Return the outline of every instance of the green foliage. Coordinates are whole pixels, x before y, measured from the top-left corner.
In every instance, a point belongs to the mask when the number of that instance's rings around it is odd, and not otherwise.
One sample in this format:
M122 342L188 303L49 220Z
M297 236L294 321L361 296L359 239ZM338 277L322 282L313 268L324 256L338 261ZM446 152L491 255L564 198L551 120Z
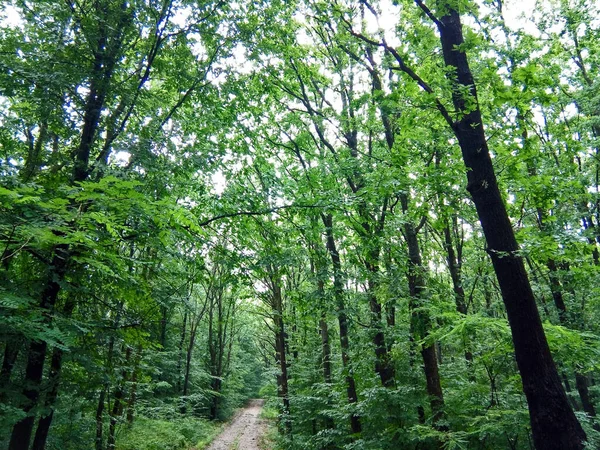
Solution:
M98 428L103 433L102 448L114 436L117 449L199 449L218 433L220 424L249 398L268 398L262 416L277 423L278 435L268 444L288 449L529 449L528 413L514 354L511 332L475 209L465 189L465 168L449 123L480 107L496 172L521 248L514 256L524 257L550 346L573 405L583 408L576 380L584 378L592 404L598 409L600 360L599 216L600 55L597 5L587 1L544 1L532 13L530 30L509 23L503 3L462 1L427 6L439 17L455 6L464 18L464 42L456 49L468 54L477 89L453 86L454 71L445 67L435 24L414 2L354 2L78 1L45 0L38 2L5 2L4 11L15 11L21 22L0 28L0 348L5 361L0 389L0 446L7 446L13 425L28 412L39 418L54 411L47 449L93 449ZM428 391L420 352L434 346L444 399L439 412ZM46 343L42 380L26 379L30 343ZM385 388L376 370L376 334L385 337L385 362L396 374ZM278 336L284 340L289 408L281 400L281 356L275 357ZM592 449L598 446L597 420L577 410ZM58 397L53 399L51 365L60 350ZM32 386L40 395L30 410L24 395ZM351 433L351 416L360 417L361 433ZM453 111L452 96L463 98L463 112ZM349 379L355 382L357 401L349 401ZM88 142L83 130L94 130ZM75 176L82 163L85 176Z
M131 428L125 429L119 438L118 450L183 450L191 447L198 448L203 448L223 429L219 424L202 419L192 418L181 418L176 421L168 421L139 417Z

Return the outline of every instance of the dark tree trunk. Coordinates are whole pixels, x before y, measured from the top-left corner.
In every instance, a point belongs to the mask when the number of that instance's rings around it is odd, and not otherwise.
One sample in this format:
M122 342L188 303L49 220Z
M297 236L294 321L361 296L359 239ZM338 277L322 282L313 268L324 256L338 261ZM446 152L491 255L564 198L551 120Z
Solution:
M23 393L26 399L22 410L28 415L14 425L9 445L9 450L28 450L36 417L30 413L37 404L40 394L40 386L42 379L48 344L44 341L32 341L29 347L24 383L25 387ZM56 303L60 289L60 282L64 277L67 269L68 253L68 246L63 244L56 247L46 287L43 292L40 307L44 315L44 323L49 324L51 320L50 314Z
M461 116L452 126L458 140L467 170L468 183L467 188L473 198L486 240L489 254L498 280L512 333L516 358L529 408L534 443L537 449L552 450L583 449L586 436L571 408L563 388L548 346L534 297L505 206L498 187L485 136L480 108L471 106L477 101L475 85L463 46L462 26L458 12L446 6L447 13L437 22L446 66L453 69L450 75L455 85L453 92L454 107Z
M551 291L555 305L558 311L559 319L560 323L565 326L572 326L571 320L569 320L568 313L563 297L563 289L559 279L558 269L553 259L547 260L547 266L549 270L549 278ZM588 387L588 378L577 371L575 371L576 388L580 398L583 410L591 417L596 417L596 413L594 405L590 397ZM594 428L600 431L600 426L595 422Z
M114 395L113 407L110 415L109 430L109 434L107 442L107 450L114 450L116 447L116 425L123 412L123 403L125 384L128 380L129 366L132 351L130 347L126 347L125 364L122 370L121 377L117 385Z
M78 147L74 155L73 182L81 182L86 180L89 174L89 161L91 148L99 125L100 116L103 109L114 67L117 61L117 55L121 48L122 27L118 26L111 29L106 27L107 21L105 15L110 13L106 10L98 11L100 22L97 44L91 77L90 88L86 101L83 117L83 125ZM40 394L39 392L47 350L47 343L43 341L33 341L29 346L23 393L26 400L22 410L28 415L14 425L9 446L9 450L28 450L35 419L31 412L37 404ZM49 324L51 320L50 313L54 308L70 259L70 249L68 244L59 244L54 249L54 254L49 269L49 278L43 291L40 306L45 315L44 321ZM126 15L122 13L121 20L125 19Z
M96 429L95 446L95 450L103 450L103 428L104 426L103 419L105 404L105 398L107 389L105 385L100 392L98 403L96 410Z
M186 330L188 313L187 310L184 313L182 330L181 331L181 335L178 348L177 376L177 392L182 394L182 373L181 375L182 367L182 363L184 351L184 346L186 334Z
M191 365L193 350L195 339L195 331L193 328L190 332L190 341L187 348L186 357L186 361L184 375L183 387L182 391L183 401L186 402L185 398L188 394L189 383L190 377ZM185 402L181 408L182 415L185 414L186 410Z
M379 269L378 263L379 255L379 248L374 251L370 252L369 259L364 262L369 273L368 277L368 292L367 292L371 314L371 325L373 329L373 333L372 338L375 349L376 360L375 365L375 371L379 376L383 387L393 387L395 383L395 371L390 359L388 349L386 345L382 321L382 308L377 297Z
M166 348L166 337L167 333L168 315L168 309L166 305L161 305L160 310L161 310L160 331L160 336L159 341L162 349L165 350Z
M140 367L140 363L142 355L142 349L141 344L138 348L134 366L131 377L131 385L130 389L129 398L127 402L127 414L126 419L128 424L132 424L134 419L135 409L135 405L137 398L137 388L138 378Z
M291 421L289 417L290 411L289 393L288 386L288 371L286 353L286 342L283 315L283 301L281 287L278 280L274 278L271 280L272 294L272 309L275 328L275 338L276 360L280 370L277 377L278 396L282 399L283 409L283 429L287 434L291 434Z
M333 220L331 215L322 214L321 216L326 232L326 247L332 261L334 279L333 284L339 327L342 362L346 376L347 396L349 404L357 404L357 398L356 384L351 367L349 353L348 321L345 308L341 261L334 237L333 230ZM350 417L352 434L356 434L360 433L362 429L360 416L355 413Z
M33 443L32 450L44 450L53 416L54 412L54 404L58 396L60 374L62 365L63 351L58 348L54 348L52 356L49 377L50 391L46 394L45 405L50 410L39 419Z
M329 334L327 322L325 317L325 313L322 313L319 323L322 347L322 359L323 375L325 383L331 384L332 380L331 375L332 371L331 366L331 350L329 340Z
M456 308L459 313L466 316L467 314L467 305L465 299L465 294L462 282L462 263L455 250L452 237L452 232L448 223L447 223L443 230L444 236L444 246L446 250L446 258L454 290ZM473 362L473 355L469 349L468 343L466 343L464 355L468 365ZM469 374L470 379L474 379L473 375Z
M33 443L32 450L44 450L52 421L54 412L54 406L59 393L60 379L64 352L59 348L54 348L51 361L51 364L48 376L48 380L50 388L46 396L44 404L45 408L49 410L47 414L41 417L38 423ZM63 311L63 317L67 318L71 317L76 305L74 297L70 296L65 305Z
M0 371L0 403L4 403L8 397L7 394L10 384L10 380L15 363L22 346L23 345L21 339L14 338L7 341L5 345L3 361Z
M319 320L319 331L321 338L323 379L326 384L331 385L332 381L331 349L330 344L328 327L325 308L323 304L321 304L322 309L321 316ZM318 290L322 303L325 296L324 285L324 281L319 277L318 284ZM326 417L325 422L325 426L327 429L331 429L335 428L334 420L330 417Z
M424 310L425 292L425 270L423 266L419 243L415 227L410 223L405 223L404 232L407 243L409 260L408 269L408 278L410 298L411 320L411 332L416 340L424 340L428 335L431 328L431 321L428 313ZM439 374L435 343L422 344L421 352L426 380L426 386L432 412L432 424L438 428L438 424L444 417L444 401ZM405 196L401 200L405 213L408 207Z

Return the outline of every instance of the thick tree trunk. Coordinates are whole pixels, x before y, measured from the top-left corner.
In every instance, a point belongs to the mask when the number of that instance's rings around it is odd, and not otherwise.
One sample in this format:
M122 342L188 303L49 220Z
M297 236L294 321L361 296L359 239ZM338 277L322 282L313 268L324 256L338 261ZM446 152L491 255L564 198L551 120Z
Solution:
M514 343L516 358L529 408L534 444L539 450L578 450L583 449L586 436L569 405L548 346L535 300L504 203L500 193L486 141L481 113L476 104L477 98L474 81L464 50L461 21L458 12L446 6L447 13L438 21L438 25L445 64L454 71L450 74L454 83L453 100L455 108L462 117L452 126L458 140L467 169L468 189L473 199L480 220L506 309Z

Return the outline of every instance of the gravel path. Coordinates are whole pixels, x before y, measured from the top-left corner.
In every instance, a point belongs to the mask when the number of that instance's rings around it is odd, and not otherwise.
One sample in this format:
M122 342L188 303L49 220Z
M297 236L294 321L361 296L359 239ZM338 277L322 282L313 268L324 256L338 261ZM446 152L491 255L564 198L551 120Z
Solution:
M259 444L260 438L265 430L265 424L259 417L264 404L264 400L256 399L249 402L247 406L238 412L224 430L210 445L206 450L259 450Z

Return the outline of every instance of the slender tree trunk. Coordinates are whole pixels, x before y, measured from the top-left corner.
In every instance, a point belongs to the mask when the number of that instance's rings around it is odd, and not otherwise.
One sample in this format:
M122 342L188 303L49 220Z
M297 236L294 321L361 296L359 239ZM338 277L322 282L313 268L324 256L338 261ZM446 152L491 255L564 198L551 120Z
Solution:
M122 370L121 376L121 380L117 383L117 387L115 391L112 411L110 412L109 433L107 444L107 450L114 450L116 447L116 425L123 412L123 403L125 384L128 380L129 365L132 351L130 347L126 347L125 364Z
M465 317L467 314L467 305L465 299L465 294L462 282L462 264L455 251L452 237L452 233L450 229L450 225L447 222L443 230L444 236L444 246L446 250L446 258L453 286L453 290L455 295L455 301L457 312ZM469 366L473 361L473 355L469 349L468 343L466 343L464 352L465 358ZM473 374L468 375L473 379Z
M188 317L187 309L184 313L183 322L179 344L178 349L177 375L177 392L180 393L182 392L182 364L183 356L184 352L183 352L186 334L186 329Z
M23 344L21 340L16 338L14 338L7 341L5 345L3 361L0 371L0 403L4 403L7 399L7 392L11 381L11 377L13 369L19 353Z
M90 152L95 138L109 85L121 46L122 30L120 25L110 29L103 25L108 22L106 16L107 10L97 11L102 25L100 25L92 72L89 92L86 99L83 117L83 125L78 147L75 153L72 180L76 183L88 179ZM26 417L16 423L13 428L9 446L9 450L28 450L35 419L31 412L37 404L40 394L40 388L47 351L47 343L43 341L33 341L29 346L23 393L26 400L23 407ZM49 269L49 276L41 297L40 308L45 314L45 322L49 324L51 320L51 313L57 300L70 260L70 249L68 243L55 246ZM127 15L123 13L119 22L125 20Z
M549 258L547 265L549 272L550 287L554 302L558 312L560 323L564 326L571 326L572 324L568 316L568 312L563 297L563 289L559 279L558 269L554 260ZM577 371L575 371L576 388L578 392L583 410L591 417L596 417L596 413L594 405L590 398L588 386L588 378ZM600 431L600 425L594 422L594 428Z
M182 414L185 414L187 408L186 408L185 404L188 393L189 384L191 367L192 356L195 338L196 330L191 326L190 335L190 342L189 342L186 354L186 363L185 367L183 387L182 394L184 403L181 408Z
M96 429L95 446L95 450L103 450L103 428L104 426L103 419L105 404L105 399L107 388L106 386L103 386L102 390L100 391L98 403L96 410Z
M506 309L514 343L516 358L529 408L534 444L538 450L579 450L583 448L586 437L569 404L549 349L535 300L519 250L512 226L499 190L488 148L480 108L471 106L477 101L475 84L464 50L461 20L458 12L446 6L446 13L437 23L446 66L453 69L450 75L455 85L453 96L454 107L462 117L452 127L458 140L467 169L468 189L473 199L480 220Z
M142 355L142 349L141 344L138 348L134 366L132 373L131 380L131 386L129 396L127 403L127 415L126 417L127 423L131 425L133 423L135 411L135 406L137 398L137 387L138 379L140 368L140 363Z
M29 347L24 383L25 387L23 393L26 399L22 410L28 415L15 424L13 428L9 445L9 450L28 450L36 417L30 413L37 404L40 394L40 386L42 379L48 344L44 341L32 341ZM52 268L49 273L48 281L43 293L40 308L44 314L44 323L49 324L51 320L51 313L57 300L60 289L60 282L64 277L67 269L68 251L68 245L57 245L52 262Z
M409 271L408 275L409 287L411 299L410 303L411 315L411 332L419 340L426 338L431 326L429 316L423 309L425 290L425 284L424 269L417 235L417 231L411 222L407 221L404 226L404 232L408 248ZM426 379L426 384L433 416L433 424L436 425L444 416L443 410L444 402L440 379L436 354L436 348L433 342L422 346L421 351ZM393 150L395 139L394 129L387 110L380 105L379 109L384 130L386 143L389 150ZM372 53L368 49L367 56L371 65L370 72L374 92L384 93L383 86ZM406 194L400 194L401 206L404 214L408 214L408 198Z
M160 329L160 336L159 341L162 349L165 350L166 348L166 337L167 333L168 315L168 309L166 305L162 305L160 308L161 312Z
M431 328L431 322L428 314L424 311L425 291L425 269L423 265L417 234L412 223L405 223L404 232L408 247L409 264L408 275L411 315L411 332L417 340L422 340L427 337ZM421 346L421 351L426 379L426 386L432 412L432 423L436 426L444 417L444 401L439 374L435 343L426 343ZM406 212L408 207L407 199L403 197L401 201Z
M373 329L373 333L372 338L375 349L376 360L375 365L375 371L379 376L383 387L393 387L395 383L395 371L390 359L388 349L386 345L382 321L382 307L377 297L379 269L378 261L379 257L379 248L371 251L368 260L364 262L369 273L367 283L368 287L367 292L371 316L371 325Z
M329 340L329 334L328 327L325 315L325 312L322 312L321 317L319 321L319 326L321 338L322 350L322 361L323 375L325 383L331 384L332 380L331 375L332 371L331 366L331 350Z
M332 260L333 272L333 285L336 304L339 328L342 362L346 377L347 396L349 404L357 404L357 398L356 384L350 363L349 350L348 323L344 299L344 291L342 277L341 261L334 237L333 230L333 220L331 215L322 214L321 216L326 232L326 248ZM360 416L354 412L350 418L352 434L356 434L360 433L362 429Z
M50 372L48 377L50 386L50 391L46 394L45 406L50 409L48 413L40 418L38 424L34 438L32 450L44 450L54 412L54 404L58 396L60 374L62 365L63 351L58 348L54 348L51 361Z
M46 415L41 417L39 420L34 439L32 450L44 450L46 443L49 431L53 418L55 402L58 396L63 359L64 353L62 349L55 347L52 354L50 370L48 376L48 381L50 388L46 395L44 405L49 411ZM70 318L76 305L74 296L69 296L63 310L63 318Z
M326 384L331 385L332 383L331 346L330 348L329 333L325 309L323 305L321 315L319 322L319 330L321 338L323 379ZM334 419L328 416L325 420L325 427L329 429L335 428ZM322 300L324 297L324 281L320 278L318 281L318 290Z
M291 421L289 417L290 411L289 393L288 386L288 371L286 353L285 331L283 317L283 302L281 288L279 281L274 278L271 281L272 291L272 309L275 328L275 337L276 361L279 366L279 372L277 376L278 396L282 399L283 407L283 413L284 429L287 434L291 434Z

